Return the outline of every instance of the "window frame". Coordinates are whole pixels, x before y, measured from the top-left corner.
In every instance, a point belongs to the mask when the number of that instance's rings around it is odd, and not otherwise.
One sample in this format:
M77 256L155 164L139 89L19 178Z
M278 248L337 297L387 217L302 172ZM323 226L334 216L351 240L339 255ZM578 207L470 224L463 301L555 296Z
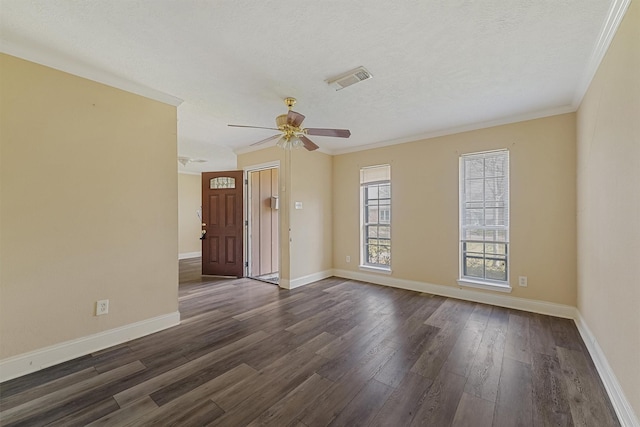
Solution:
M459 158L459 272L458 285L467 286L504 292L511 292L510 275L510 154L508 149L495 150L462 154ZM485 192L487 179L486 171L484 167L482 178L467 178L465 166L467 160L491 157L496 157L497 155L505 157L505 171L501 177L506 178L506 199L502 208L504 213L503 225L486 225L486 218L487 209L501 209L495 206L496 200L487 200ZM470 253L480 255L484 261L489 260L504 260L505 280L487 278L487 265L483 261L483 277L472 276L465 274L466 259L470 257L468 247L470 243L483 245L483 253L475 252ZM483 192L482 201L468 202L482 204L483 224L473 226L465 224L467 210L465 189L468 181L481 179L483 184ZM466 231L470 229L484 232L481 241L466 238ZM504 255L496 253L487 253L487 246L492 244L504 245ZM487 231L499 231L504 233L504 241L496 238L487 240ZM500 176L495 175L488 178L495 178ZM493 207L486 205L494 203Z
M392 230L391 211L392 199L391 168L389 164L379 164L360 168L360 173L361 177L365 169L387 167L388 171L389 179L366 182L360 182L360 207L359 211L360 217L360 259L359 268L365 270L376 272L391 273L392 252ZM388 227L389 231L389 237L382 238L375 236L372 238L388 241L388 245L378 245L378 247L383 246L388 246L389 250L389 264L383 264L369 262L367 255L369 246L369 238L368 231L372 227ZM389 197L370 199L377 201L378 211L378 218L377 222L369 222L367 217L369 204L367 204L368 198L368 189L375 186L379 187L385 185L389 185ZM388 207L388 219L382 221L380 217L380 206ZM388 201L388 204L380 205L380 200Z

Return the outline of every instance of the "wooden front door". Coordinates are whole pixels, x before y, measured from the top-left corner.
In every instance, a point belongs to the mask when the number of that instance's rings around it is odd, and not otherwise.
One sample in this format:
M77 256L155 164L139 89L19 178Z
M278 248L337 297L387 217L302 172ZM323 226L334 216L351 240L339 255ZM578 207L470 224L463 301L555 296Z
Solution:
M210 172L202 173L202 213L203 223L202 228L205 233L202 240L202 275L217 275L243 277L244 273L243 252L243 171L227 171L225 172Z

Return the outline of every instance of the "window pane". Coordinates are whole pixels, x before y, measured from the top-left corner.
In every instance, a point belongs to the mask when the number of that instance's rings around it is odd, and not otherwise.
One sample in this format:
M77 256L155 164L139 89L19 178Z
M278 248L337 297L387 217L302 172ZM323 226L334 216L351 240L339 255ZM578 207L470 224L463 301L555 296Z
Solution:
M368 210L367 218L367 222L370 223L378 223L378 207L370 207Z
M481 209L467 209L465 213L464 225L471 226L480 226L484 225L484 211Z
M382 198L390 198L390 184L384 184L386 185L381 185L379 188L379 197Z
M377 199L378 197L378 186L373 185L367 187L368 191L368 199Z
M507 187L505 178L493 178L484 180L485 184L485 199L487 202L494 201L504 201Z
M484 244L482 243L474 243L469 242L465 243L465 249L467 253L472 252L478 253L479 254L483 254L484 248Z
M489 257L491 254L506 255L506 245L504 244L486 243L485 246L485 252Z
M486 278L492 280L507 281L506 263L506 259L493 259L487 258L485 262L486 262Z
M376 226L368 226L366 227L367 231L367 238L379 237L378 236L378 227Z
M483 191L483 187L484 183L483 180L470 180L472 181L467 180L465 184L465 202L481 202L484 200Z
M484 171L484 161L481 157L477 159L466 159L464 163L465 165L465 178L482 178Z
M485 236L486 241L499 242L507 242L507 234L506 230L486 230L485 233L486 238Z
M235 187L235 178L231 177L218 177L210 179L210 189L234 189Z
M380 246L378 249L378 264L389 266L390 264L390 256L391 258L390 246Z
M506 225L505 220L506 214L506 210L503 208L486 208L485 211L485 226L501 226Z
M487 156L485 159L485 174L487 178L493 177L506 176L507 166L506 160L506 156L502 155L498 156Z
M379 234L378 235L379 237L389 239L390 237L390 227L388 226L380 226L378 229Z
M482 241L484 240L484 234L485 232L481 229L466 229L464 232L463 236L463 240L467 240Z
M464 275L467 276L480 278L484 278L484 260L480 257L476 257L466 256L465 259L464 270Z

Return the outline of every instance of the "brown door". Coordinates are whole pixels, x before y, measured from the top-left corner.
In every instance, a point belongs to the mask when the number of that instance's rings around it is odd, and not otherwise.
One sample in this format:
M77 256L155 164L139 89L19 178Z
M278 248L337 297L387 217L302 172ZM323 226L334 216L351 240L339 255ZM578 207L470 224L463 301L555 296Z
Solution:
M228 171L226 172L210 172L202 173L202 212L203 224L202 228L205 233L202 240L202 275L218 275L243 277L244 273L243 252L243 171Z

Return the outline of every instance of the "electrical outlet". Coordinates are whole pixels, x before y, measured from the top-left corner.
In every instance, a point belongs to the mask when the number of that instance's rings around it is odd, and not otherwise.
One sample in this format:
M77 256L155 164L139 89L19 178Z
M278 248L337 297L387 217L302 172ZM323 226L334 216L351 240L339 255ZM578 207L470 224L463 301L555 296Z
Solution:
M109 310L109 301L108 299L106 300L100 300L96 302L96 306L95 315L97 316L107 314Z
M350 263L351 258L349 258L351 257L347 255L346 258L346 262L349 263Z
M522 287L527 287L528 285L528 281L526 276L519 276L519 286Z

